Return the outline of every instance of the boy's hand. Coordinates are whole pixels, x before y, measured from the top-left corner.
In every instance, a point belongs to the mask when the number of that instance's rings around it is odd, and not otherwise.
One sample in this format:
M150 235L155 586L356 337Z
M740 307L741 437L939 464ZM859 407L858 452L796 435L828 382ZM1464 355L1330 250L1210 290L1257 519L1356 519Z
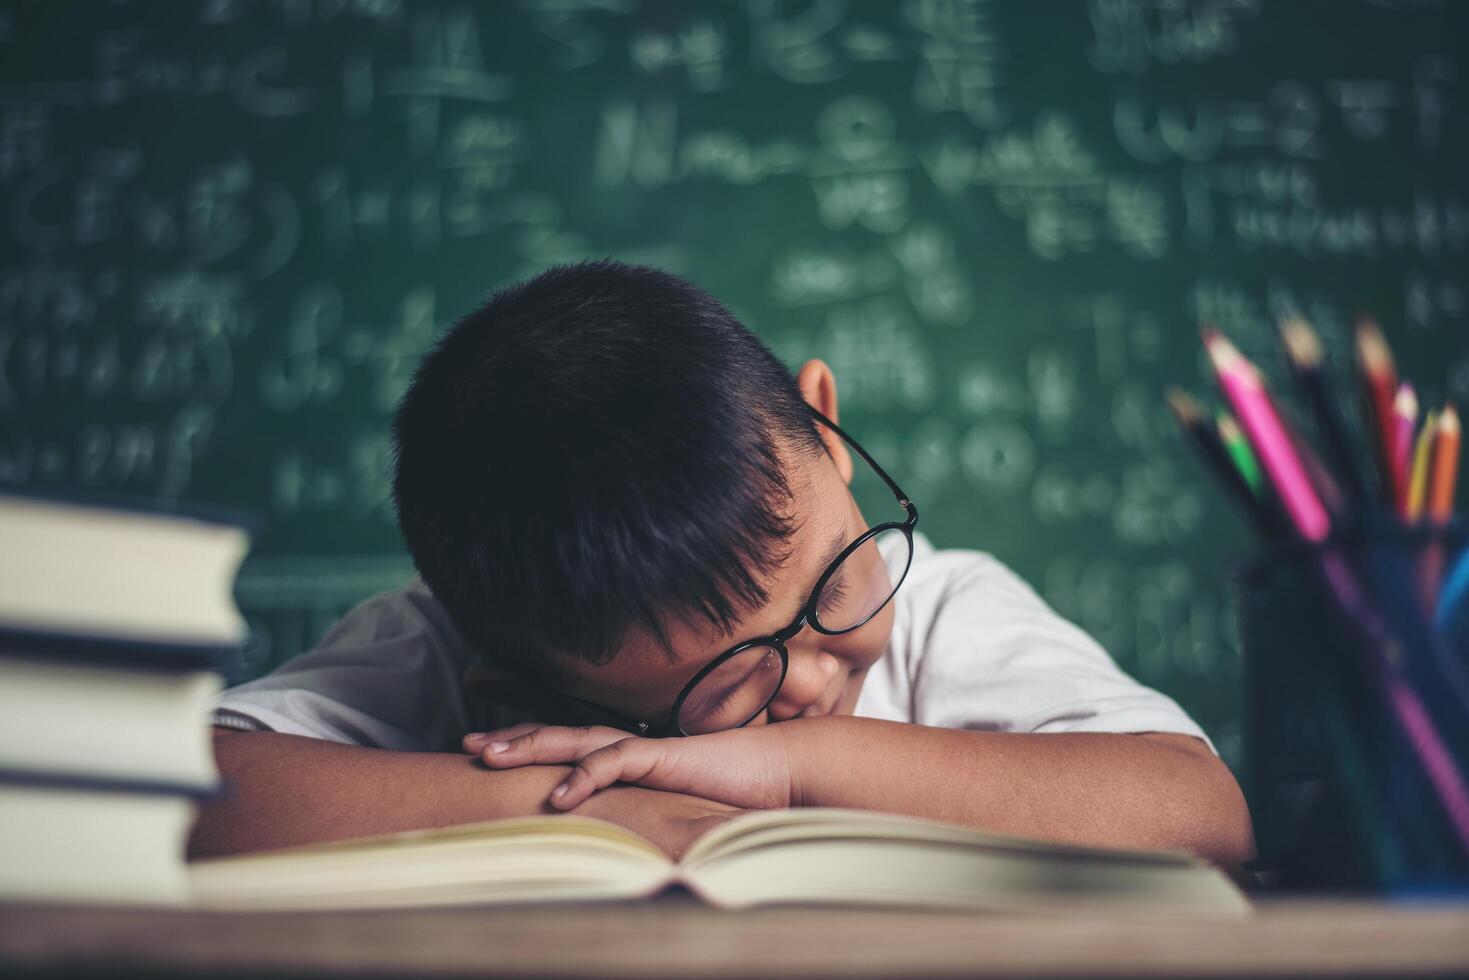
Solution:
M548 797L551 805L561 810L572 809L597 791L618 782L633 783L647 788L684 793L745 808L783 808L792 805L792 769L788 743L777 726L766 725L696 736L656 739L633 736L621 730L601 726L574 728L530 723L464 736L463 749L478 756L494 770L530 765L573 764L572 774Z

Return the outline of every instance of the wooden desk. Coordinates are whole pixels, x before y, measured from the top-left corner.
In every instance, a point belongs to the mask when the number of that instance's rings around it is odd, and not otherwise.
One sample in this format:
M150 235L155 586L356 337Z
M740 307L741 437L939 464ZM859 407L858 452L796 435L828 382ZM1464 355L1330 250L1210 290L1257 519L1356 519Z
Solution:
M641 904L462 908L427 911L293 914L234 914L113 908L0 905L0 972L74 976L84 971L148 975L317 976L369 973L378 976L558 975L635 976L994 976L1159 976L1460 975L1469 973L1469 905L1396 906L1350 902L1263 902L1253 920L1156 922L1100 917L1051 918L868 910L810 909L720 913L681 896Z

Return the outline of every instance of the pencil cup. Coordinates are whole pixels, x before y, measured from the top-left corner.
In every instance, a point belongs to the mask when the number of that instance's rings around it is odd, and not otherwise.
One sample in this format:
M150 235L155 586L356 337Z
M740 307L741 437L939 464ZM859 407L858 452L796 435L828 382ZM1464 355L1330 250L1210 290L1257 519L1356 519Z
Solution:
M1254 559L1237 574L1245 687L1245 787L1255 827L1259 864L1282 889L1404 892L1427 889L1469 890L1469 650L1454 617L1435 620L1445 583L1464 554L1465 533L1462 525L1410 530L1384 517L1315 545L1280 545Z

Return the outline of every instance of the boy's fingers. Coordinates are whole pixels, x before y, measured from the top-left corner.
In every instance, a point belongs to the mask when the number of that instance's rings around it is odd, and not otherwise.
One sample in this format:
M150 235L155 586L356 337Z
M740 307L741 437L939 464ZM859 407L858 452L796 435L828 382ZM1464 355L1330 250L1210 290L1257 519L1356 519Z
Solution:
M628 738L594 751L580 759L567 778L550 796L551 805L564 810L577 806L596 791L620 781L637 782L644 779L653 769L661 748L642 739Z
M469 733L464 736L461 743L463 751L472 754L479 754L487 743L494 741L502 741L514 739L544 726L539 723L529 722L503 728Z
M539 728L508 740L500 739L484 743L480 756L489 765L496 767L512 767L536 764L553 764L573 762L607 745L631 738L627 733L605 728L577 728L553 726Z

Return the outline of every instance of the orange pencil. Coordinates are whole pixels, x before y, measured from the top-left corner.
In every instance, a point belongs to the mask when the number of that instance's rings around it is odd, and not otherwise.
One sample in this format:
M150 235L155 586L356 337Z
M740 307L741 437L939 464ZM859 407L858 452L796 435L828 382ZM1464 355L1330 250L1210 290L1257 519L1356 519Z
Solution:
M1396 372L1391 353L1379 328L1370 318L1360 317L1356 324L1356 353L1363 391L1363 428L1373 448L1380 485L1380 498L1393 505L1400 504L1406 490L1393 464L1396 458L1393 423L1393 403L1398 385Z
M1429 519L1436 523L1445 523L1451 517L1460 450L1460 423L1456 412L1452 405L1447 405L1439 415L1434 443L1427 507Z

